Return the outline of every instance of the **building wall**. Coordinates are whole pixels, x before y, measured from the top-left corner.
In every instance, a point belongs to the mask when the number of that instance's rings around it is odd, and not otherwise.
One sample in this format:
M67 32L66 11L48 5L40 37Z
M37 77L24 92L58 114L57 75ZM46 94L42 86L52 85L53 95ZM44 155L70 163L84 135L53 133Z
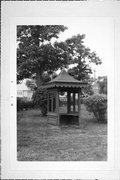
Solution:
M23 90L17 90L17 97L21 97L22 99L23 95Z
M24 98L28 99L26 100L31 100L32 99L33 91L29 90L17 90L17 97Z

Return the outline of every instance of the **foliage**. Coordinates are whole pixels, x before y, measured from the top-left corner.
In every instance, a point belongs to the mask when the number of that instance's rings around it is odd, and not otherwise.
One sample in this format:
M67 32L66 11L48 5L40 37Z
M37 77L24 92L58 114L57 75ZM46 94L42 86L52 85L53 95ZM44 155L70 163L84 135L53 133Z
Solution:
M40 25L38 26L17 26L17 39L18 43L17 54L17 81L21 80L25 78L30 78L33 74L34 76L35 74L37 87L39 87L43 81L42 77L43 73L47 71L50 74L57 70L67 66L72 63L76 64L77 66L69 70L69 73L79 80L83 80L88 79L88 73L92 73L91 69L89 65L90 63L101 64L101 61L99 57L87 47L85 47L84 42L85 36L83 33L82 35L78 34L78 35L68 39L64 42L56 42L52 43L51 40L54 39L54 40L58 38L60 33L65 31L68 28L62 25L46 25L42 26Z
M93 88L91 83L89 81L88 84L85 88L84 86L83 93L84 94L90 95L90 96L94 94Z
M107 94L107 76L100 76L99 78L98 76L98 81L97 82L99 85L99 90L100 88L99 93L102 94Z
M41 84L42 80L42 75L44 71L51 73L59 68L67 65L68 59L66 52L66 44L61 42L59 43L51 43L51 39L57 39L60 32L64 32L67 28L65 26L59 25L47 25L43 26L39 25L40 26L17 26L17 39L18 43L17 54L17 79L20 80L31 77L34 73L36 76L36 80L37 86L38 88Z
M36 107L41 109L41 112L44 117L47 113L47 93L45 89L44 90L39 88L38 88L33 95L33 101Z
M42 78L42 83L44 84L50 81L51 79L50 75L46 72L47 73L43 73Z
M19 111L21 112L17 112L17 122L18 124L23 117L23 111Z
M21 111L31 109L35 108L34 107L34 102L32 101L27 101L26 99L22 98L17 98L17 111Z
M105 95L99 94L95 94L89 97L84 99L84 103L88 111L93 113L97 120L100 121L105 121L107 120L106 116L107 110L107 96Z
M17 98L17 111L22 111L23 109L23 102L22 98Z
M82 35L78 34L77 36L73 36L73 37L66 40L67 46L68 46L68 50L72 57L71 63L73 63L77 65L75 66L68 71L70 75L75 76L73 77L79 80L88 80L89 76L92 72L90 65L90 63L94 63L94 64L98 65L102 63L101 59L96 55L96 52L93 52L89 49L91 48L86 47L84 44L85 35L83 33Z
M31 79L27 79L26 82L26 86L32 90L35 90L36 86L35 80Z

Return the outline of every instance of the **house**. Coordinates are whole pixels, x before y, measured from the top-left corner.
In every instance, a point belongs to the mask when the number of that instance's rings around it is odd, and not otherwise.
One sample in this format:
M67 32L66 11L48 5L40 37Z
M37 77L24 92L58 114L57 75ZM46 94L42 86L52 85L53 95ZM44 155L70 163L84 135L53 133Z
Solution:
M92 85L94 93L95 94L99 94L99 85L96 81L95 82L94 81Z
M28 88L24 82L23 83L17 84L17 97L22 98L24 98L29 101L32 99L33 91L29 88Z

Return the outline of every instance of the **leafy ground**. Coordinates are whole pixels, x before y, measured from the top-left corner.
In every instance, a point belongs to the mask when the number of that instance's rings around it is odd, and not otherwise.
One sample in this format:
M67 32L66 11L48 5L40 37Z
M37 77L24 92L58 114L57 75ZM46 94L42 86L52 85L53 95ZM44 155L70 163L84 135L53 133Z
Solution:
M17 130L17 136L18 160L21 161L106 161L107 159L107 124L99 123L93 118L93 116L88 113L82 105L82 118L81 127L70 125L66 125L68 126L63 125L59 127L47 124L47 119L40 116L40 112L37 110L29 110L24 112L18 125Z

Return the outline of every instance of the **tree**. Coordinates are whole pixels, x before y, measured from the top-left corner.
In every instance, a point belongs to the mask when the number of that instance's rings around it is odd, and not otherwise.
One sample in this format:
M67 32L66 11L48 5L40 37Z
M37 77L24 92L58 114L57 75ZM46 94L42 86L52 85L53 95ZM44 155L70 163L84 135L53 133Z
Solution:
M45 89L44 90L39 88L34 92L32 99L33 99L33 103L34 103L36 107L41 109L41 112L42 116L46 116L47 112L47 93Z
M60 43L51 43L51 39L55 38L56 39L57 39L60 32L64 32L67 28L67 27L60 25L47 25L43 26L39 25L37 26L17 26L17 40L18 44L17 53L17 81L21 80L25 78L29 78L34 74L35 74L37 87L39 87L42 83L43 79L42 78L44 72L46 71L49 73L51 73L56 70L60 67L66 67L68 62L68 57L66 53L66 44L62 42Z
M102 63L101 59L96 55L96 52L91 52L90 48L86 47L84 44L85 35L83 33L82 35L78 34L77 36L73 36L73 37L66 40L67 46L68 46L68 50L71 56L71 63L73 63L77 65L75 66L68 71L70 75L74 76L76 79L81 80L88 80L89 78L89 74L93 73L92 72L90 65L92 63L98 65Z
M90 95L90 96L94 94L93 87L92 86L92 82L89 81L87 86L85 87L84 88L82 92L85 94Z
M85 80L89 78L88 74L92 73L90 65L90 63L101 64L101 60L100 59L96 54L95 52L91 52L90 48L85 47L84 42L85 35L78 35L68 39L64 42L57 42L51 43L52 38L57 39L60 32L64 32L67 28L65 26L61 26L55 25L57 26L18 26L17 29L17 38L18 42L17 55L17 80L21 80L25 78L29 78L35 74L37 87L38 87L42 84L43 80L43 76L44 72L48 72L48 74L52 74L55 71L60 68L61 69L64 67L68 67L69 64L76 64L76 66L68 70L69 74L73 75L76 79L81 80Z
M35 90L36 89L36 85L35 80L31 79L27 79L26 82L26 86L32 90Z
M41 114L44 116L46 116L47 112L47 91L45 89L37 88L37 89L34 93L32 99L33 99L33 103L34 103L36 107L41 109ZM49 81L57 76L56 73L53 73L52 77L49 77L51 76L47 73L43 73L43 84L47 83Z

